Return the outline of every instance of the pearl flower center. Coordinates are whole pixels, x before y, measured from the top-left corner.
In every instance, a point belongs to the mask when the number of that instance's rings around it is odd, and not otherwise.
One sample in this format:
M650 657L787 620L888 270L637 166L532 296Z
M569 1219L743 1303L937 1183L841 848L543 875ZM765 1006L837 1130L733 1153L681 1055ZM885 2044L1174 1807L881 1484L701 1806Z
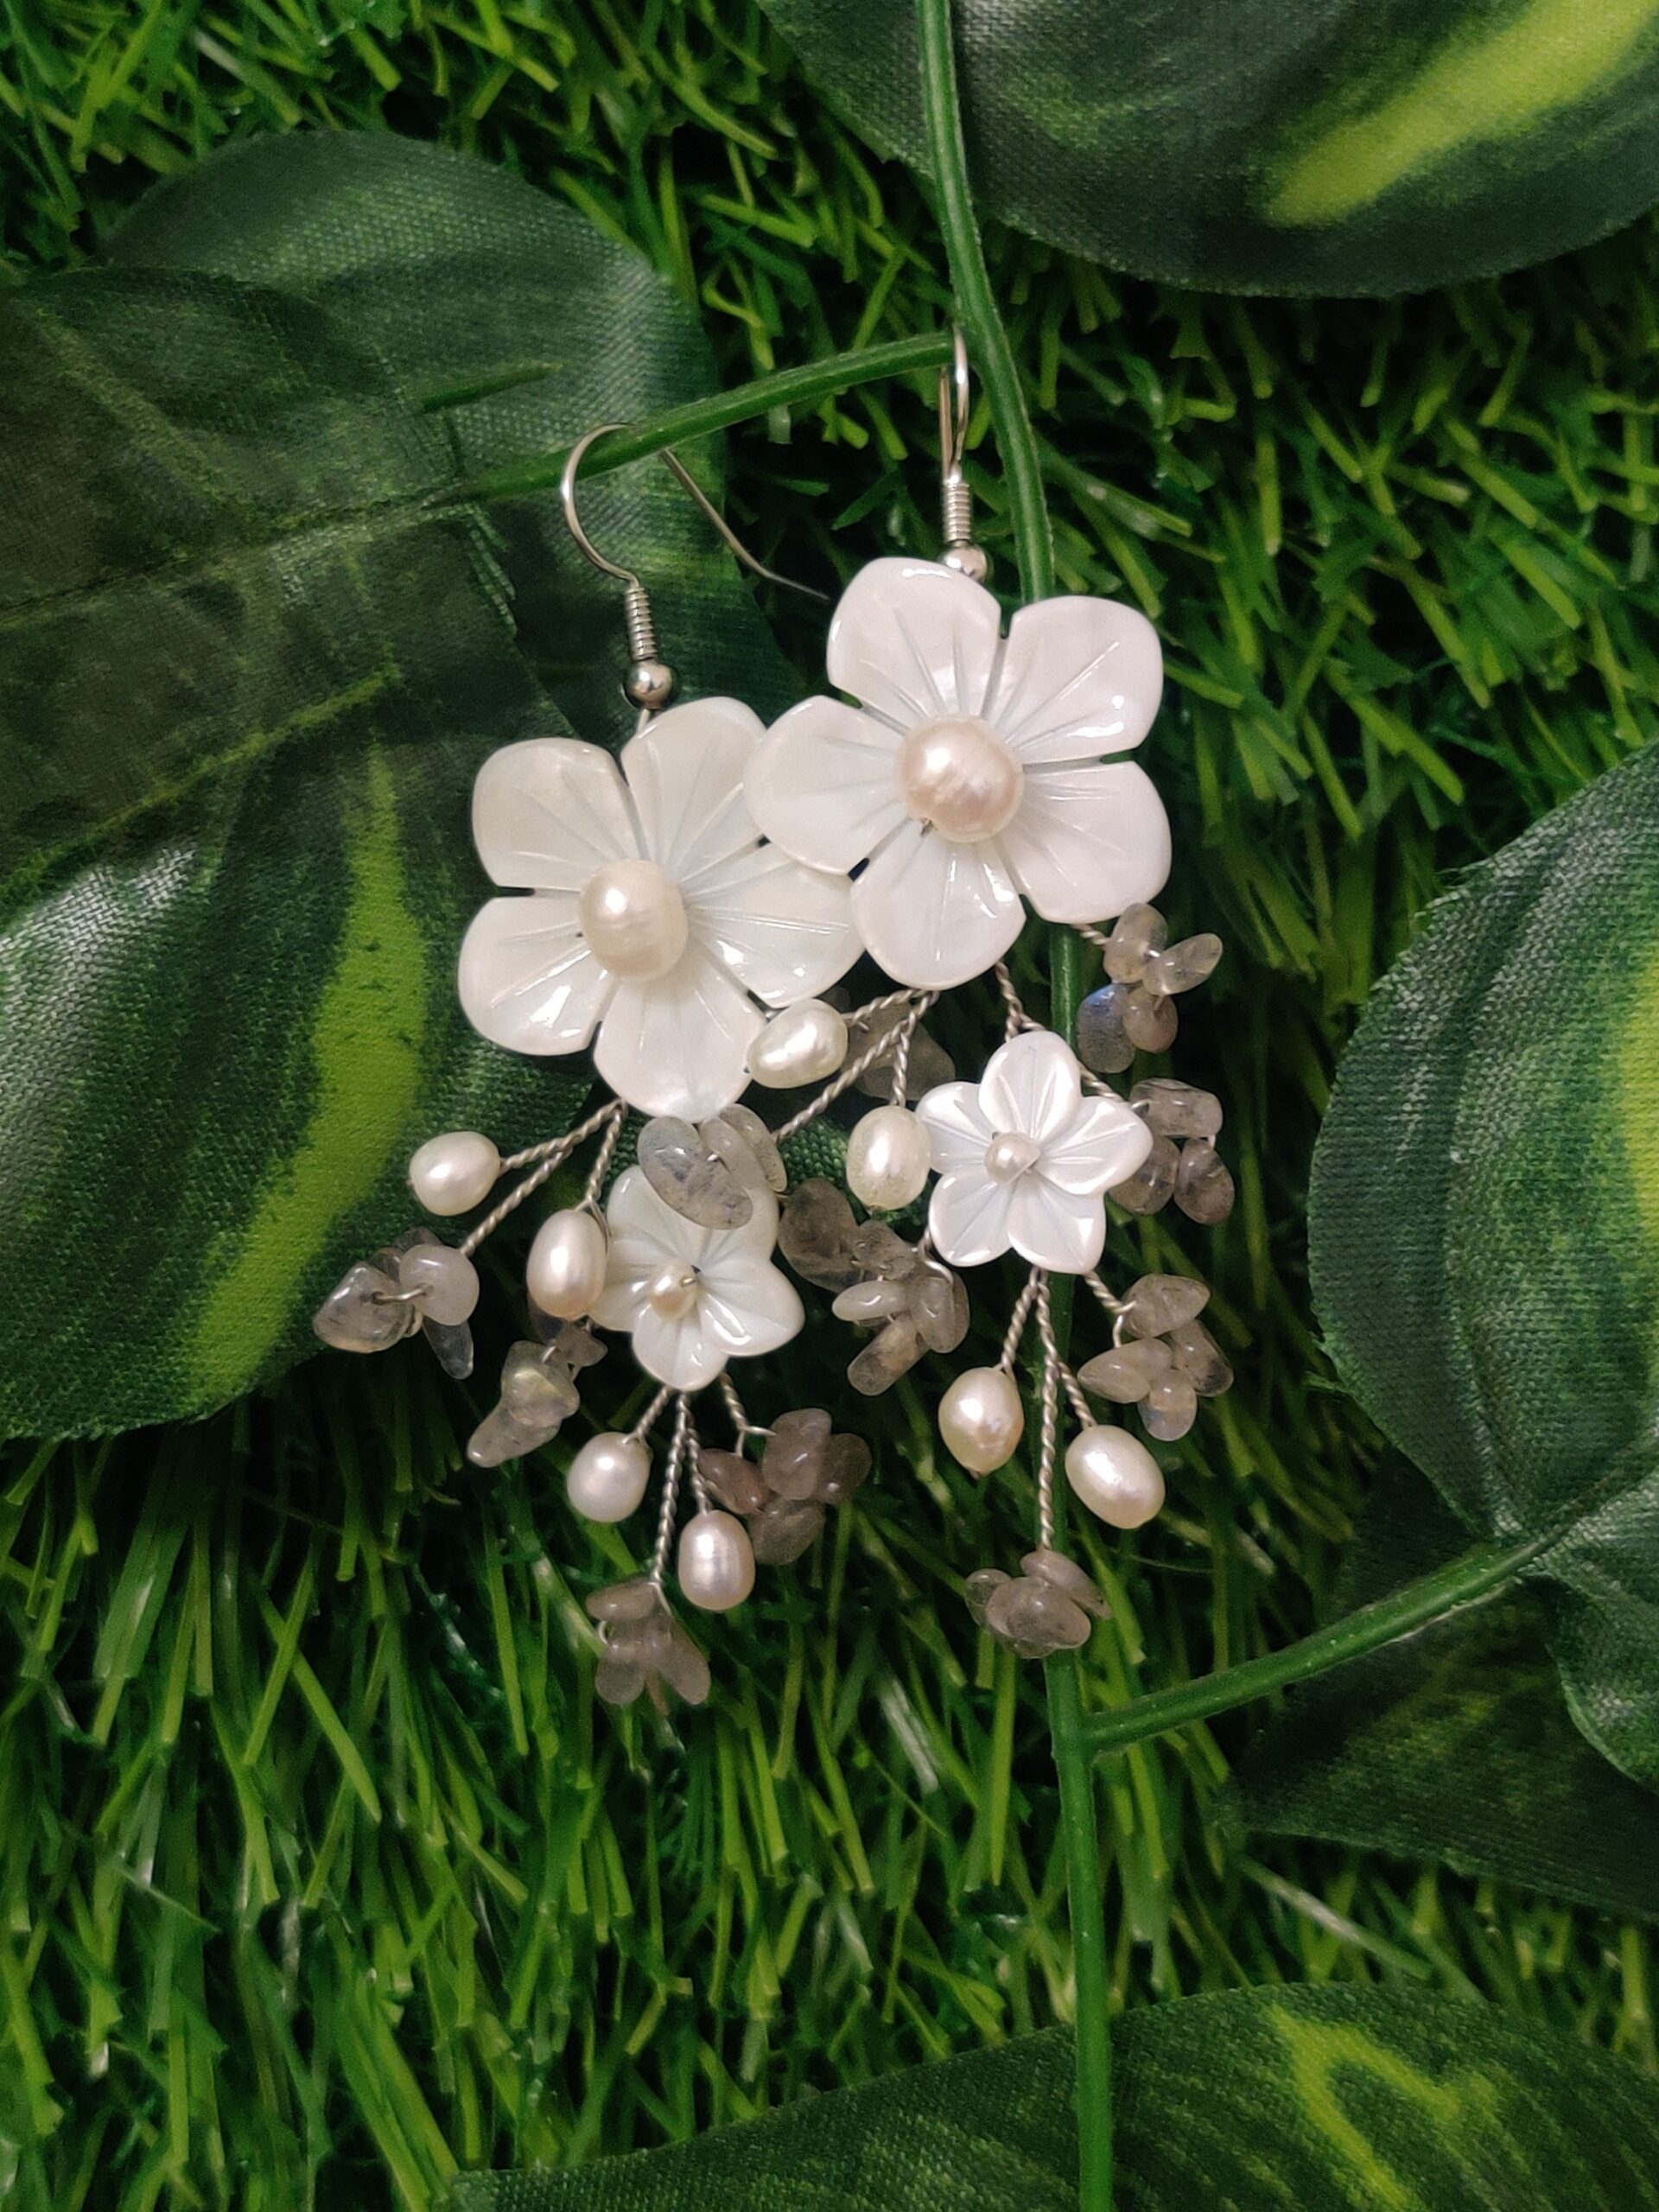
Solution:
M587 881L578 901L578 922L585 940L602 967L626 980L651 981L667 974L681 959L689 942L689 925L680 893L659 866L647 859L625 858L604 865Z
M1035 1166L1041 1157L1041 1147L1027 1135L1017 1133L1000 1133L993 1136L984 1155L985 1170L991 1179L999 1184L1011 1183Z
M673 1322L684 1319L697 1303L699 1278L696 1268L681 1262L664 1267L648 1282L644 1294L646 1305L661 1318Z
M951 842L974 843L994 836L1014 817L1022 797L1024 771L1018 759L987 723L977 717L953 714L918 725L905 737L898 758L899 781L903 801L911 817L928 823Z

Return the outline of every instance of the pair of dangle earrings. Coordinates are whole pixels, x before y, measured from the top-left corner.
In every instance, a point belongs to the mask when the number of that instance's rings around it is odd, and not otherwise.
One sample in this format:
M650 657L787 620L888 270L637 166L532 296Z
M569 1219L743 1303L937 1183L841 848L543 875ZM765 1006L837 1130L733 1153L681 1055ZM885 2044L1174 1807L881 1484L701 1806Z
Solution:
M1016 1360L1035 1337L1037 1541L1016 1575L983 1568L966 1583L975 1619L1027 1657L1081 1645L1106 1608L1091 1579L1057 1547L1056 1475L1108 1525L1137 1528L1163 1504L1164 1475L1147 1445L1091 1400L1170 1442L1232 1376L1200 1317L1209 1294L1190 1274L1143 1274L1115 1290L1101 1271L1110 1223L1174 1205L1197 1223L1221 1220L1232 1205L1216 1098L1160 1072L1121 1092L1106 1081L1174 1041L1177 996L1211 972L1222 947L1209 935L1172 945L1153 901L1170 868L1169 823L1152 781L1132 760L1159 707L1162 657L1150 623L1128 605L1078 594L1002 614L985 582L963 465L971 406L962 340L940 385L944 558L880 557L855 575L830 620L827 690L766 726L734 698L673 699L642 581L594 547L575 509L580 465L603 425L571 448L560 488L567 524L584 556L624 586L634 734L618 754L575 738L529 739L490 755L474 789L473 836L493 884L460 950L459 997L471 1024L504 1050L543 1057L590 1052L608 1095L573 1128L508 1154L476 1131L435 1137L410 1162L412 1190L429 1216L482 1215L456 1245L421 1227L348 1271L315 1317L326 1343L366 1352L423 1331L451 1374L469 1374L477 1246L557 1173L570 1187L536 1230L526 1268L531 1332L508 1352L498 1400L467 1448L485 1466L540 1448L576 1415L607 1332L626 1336L650 1394L631 1426L600 1427L570 1458L566 1491L579 1516L618 1523L645 1506L656 1430L666 1436L645 1571L588 1599L601 1643L598 1689L613 1702L707 1695L709 1668L669 1605L670 1568L689 1606L724 1611L748 1596L757 1568L797 1560L870 1471L869 1446L817 1408L753 1419L729 1368L773 1353L805 1326L803 1282L862 1334L848 1379L868 1396L965 1343L973 1319L963 1274L1015 1252L1027 1265L992 1363L958 1372L939 1398L939 1435L961 1467L985 1476L1015 1459L1027 1426ZM1028 912L1076 931L1106 971L1065 1039L1027 1011L1007 962ZM963 1081L923 1022L942 992L991 976L1004 1037L976 1081ZM1053 1275L1081 1277L1103 1319L1104 1348L1073 1371L1051 1313ZM780 583L745 550L675 455L663 457L745 565ZM880 987L855 1004L842 979L867 963ZM845 1128L840 1176L799 1172L841 1152L823 1133ZM742 1099L751 1086L785 1105L777 1123ZM855 1091L882 1102L847 1120Z

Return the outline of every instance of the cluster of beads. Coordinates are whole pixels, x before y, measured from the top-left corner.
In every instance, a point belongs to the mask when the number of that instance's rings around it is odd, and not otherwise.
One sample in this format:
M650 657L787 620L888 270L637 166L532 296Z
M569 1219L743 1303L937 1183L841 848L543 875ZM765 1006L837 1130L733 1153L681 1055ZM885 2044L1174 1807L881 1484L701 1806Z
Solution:
M467 1447L467 1457L475 1465L493 1467L550 1443L564 1422L578 1410L581 1402L575 1376L606 1357L606 1349L588 1330L571 1321L562 1321L554 1325L547 1342L515 1342L504 1362L498 1403L471 1436Z
M705 1450L700 1453L701 1474L707 1489L726 1511L744 1520L754 1560L762 1565L787 1565L803 1555L821 1532L828 1509L846 1503L866 1479L873 1460L868 1445L856 1434L833 1433L830 1414L815 1408L784 1413L772 1425L758 1465L735 1452Z
M995 1568L980 1569L968 1578L963 1594L975 1623L1022 1658L1045 1660L1060 1650L1078 1649L1089 1640L1095 1621L1110 1617L1106 1599L1085 1572L1065 1555L1044 1545L1024 1555L1018 1577Z
M1117 1309L1112 1348L1086 1362L1077 1373L1084 1390L1110 1403L1136 1406L1147 1433L1162 1442L1179 1440L1192 1427L1200 1398L1221 1396L1232 1386L1233 1372L1212 1336L1198 1318L1209 1300L1208 1287L1192 1278L1154 1274L1137 1280Z
M1179 1031L1179 1016L1173 999L1206 980L1223 957L1221 938L1205 932L1168 946L1166 923L1152 906L1139 902L1124 910L1109 934L1082 931L1101 949L1109 982L1088 997L1079 1012L1077 1033L1078 1055L1090 1070L1102 1075L1122 1072L1132 1065L1137 1051L1160 1052L1170 1049Z
M779 1249L789 1265L808 1282L833 1293L835 1316L874 1333L848 1368L849 1380L863 1395L880 1395L912 1369L928 1350L947 1354L960 1346L969 1325L969 1300L961 1277L927 1252L925 1243L909 1243L886 1221L858 1222L843 1192L823 1179L809 1179L790 1193L779 1223Z
M780 1195L787 1186L787 1173L770 1129L752 1109L734 1104L697 1126L675 1117L657 1117L645 1122L636 1141L636 1159L652 1187L671 1210L700 1226L714 1229L744 1226L754 1214L754 1192L764 1189Z
M646 1694L659 1713L667 1713L671 1693L693 1707L706 1701L712 1683L706 1657L673 1616L659 1587L648 1577L639 1575L596 1590L586 1599L586 1611L600 1629L602 1646L594 1683L600 1697L611 1705L624 1707Z
M423 1332L447 1374L462 1381L471 1375L474 1358L469 1321L479 1296L479 1279L468 1255L417 1227L349 1268L318 1310L314 1324L317 1335L332 1348L365 1354L389 1349L418 1329Z

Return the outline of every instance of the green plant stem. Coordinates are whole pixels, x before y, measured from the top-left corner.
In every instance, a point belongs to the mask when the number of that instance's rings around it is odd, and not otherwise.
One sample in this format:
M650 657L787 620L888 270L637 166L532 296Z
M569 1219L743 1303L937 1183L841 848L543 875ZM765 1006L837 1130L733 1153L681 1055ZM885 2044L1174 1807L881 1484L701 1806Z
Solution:
M922 95L938 213L960 323L989 399L1009 499L1023 598L1027 601L1050 596L1054 589L1052 537L1044 494L1038 449L1014 354L996 305L974 214L955 65L951 0L916 0Z
M702 437L778 410L807 406L862 384L942 365L950 357L950 334L933 332L833 356L766 377L664 412L596 442L583 461L583 477L606 473L678 443ZM484 501L524 496L556 486L569 448L566 448L476 475L445 495L447 501ZM473 396L467 392L426 397L428 409Z
M1270 1693L1317 1676L1491 1596L1507 1586L1554 1538L1547 1535L1503 1546L1484 1543L1390 1595L1357 1610L1280 1651L1152 1694L1082 1724L1085 1749L1095 1758L1227 1711Z
M1084 2212L1109 2212L1113 2194L1112 2054L1103 1899L1094 1776L1084 1734L1081 1655L1069 1654L1052 1659L1046 1670L1052 1752L1058 1782L1076 1987L1076 2094L1079 2142L1079 2202ZM1062 1036L1071 1034L1080 994L1079 942L1071 930L1057 926L1048 931L1051 1027ZM1063 1357L1068 1346L1074 1281L1061 1275L1051 1282L1051 1314Z

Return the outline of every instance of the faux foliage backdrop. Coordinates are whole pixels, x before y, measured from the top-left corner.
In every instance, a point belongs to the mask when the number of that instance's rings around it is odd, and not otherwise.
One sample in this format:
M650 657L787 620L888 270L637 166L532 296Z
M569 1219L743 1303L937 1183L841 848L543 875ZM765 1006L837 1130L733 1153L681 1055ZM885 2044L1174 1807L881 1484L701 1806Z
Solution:
M578 1529L548 1457L483 1478L460 1459L476 1413L415 1360L298 1369L196 1426L10 1451L0 1494L0 2186L20 2205L431 2202L457 2166L581 2159L742 2116L1065 2018L1070 2008L1053 1794L1038 1687L972 1637L956 1593L963 1573L1009 1552L1027 1501L1010 1483L977 1489L935 1458L920 1395L882 1403L879 1478L799 1574L713 1636L721 1688L677 1740L594 1710L577 1600L624 1556L611 1533ZM1152 766L1175 815L1180 925L1218 929L1231 957L1190 1021L1195 1073L1229 1103L1239 1211L1216 1242L1219 1324L1241 1382L1173 1462L1172 1512L1135 1540L1089 1548L1116 1618L1095 1649L1109 1701L1282 1643L1327 1604L1339 1566L1359 1594L1446 1554L1437 1507L1383 1478L1407 1502L1346 1543L1378 1465L1374 1433L1335 1388L1309 1321L1303 1225L1310 1147L1356 1010L1439 889L1656 734L1659 233L1650 220L1526 274L1374 303L1294 303L1173 290L994 231L989 245L1035 407L1066 589L1103 590L1141 605L1165 637L1171 676ZM224 317L211 236L193 232L189 182L118 219L228 138L367 128L483 156L555 204L441 296L397 153L368 158L403 257L350 304L356 336L424 393L435 453L462 475L552 448L602 411L645 414L684 392L938 326L948 313L935 228L913 180L826 106L784 35L813 59L809 10L640 4L65 7L17 0L0 25L0 207L8 275L78 267L109 245L104 296L165 264L123 325L133 378L182 358L188 318ZM1466 1745L1424 1738L1444 1778L1427 1822L1376 1770L1310 1771L1311 1705L1287 1756L1236 1719L1135 1749L1109 1788L1116 1983L1124 2004L1277 1981L1425 1986L1557 2028L1654 2069L1651 1865L1577 1841L1592 1793L1632 1789L1573 1731L1539 1659L1535 1600L1482 1616L1478 1649L1456 1629L1373 1664L1412 1675L1376 1700L1433 1719L1447 1678L1491 1669L1493 1723ZM118 1020L94 1039L97 1080L69 1096L44 1038L36 1079L81 1138L76 1171L42 1199L8 1387L41 1410L33 1426L94 1430L187 1402L178 1396L180 1316L207 1407L271 1363L257 1271L217 1292L211 1327L181 1257L241 1193L260 1207L262 1160L228 1131L199 1214L156 1220L168 1146L191 1101L143 1095ZM869 386L729 442L727 499L767 557L829 586L874 552L934 543L929 379ZM765 701L788 696L788 672L700 524L641 468L595 493L594 532L631 542L662 575L664 628L689 671ZM496 717L540 712L539 690L594 734L617 723L608 601L563 555L541 502L507 503L489 575L513 592L535 677ZM319 735L302 805L272 807L274 885L226 887L226 928L314 869L339 944L372 911L373 880L333 867L327 742ZM460 336L532 350L547 331L573 372L539 403L422 376ZM458 654L418 702L422 758L463 790L483 695ZM439 1127L469 1046L435 996L431 1067L339 1070ZM341 499L429 460L341 421L325 478L307 443L301 482ZM479 555L435 526L404 579L405 643ZM10 914L41 849L88 827L3 819ZM1540 1807L1522 1758L1541 1732L1585 1762L1581 1788ZM273 944L271 990L247 1021L326 1020ZM279 705L286 663L271 577L246 577L248 634L268 615L268 680ZM92 291L0 296L0 344L22 318L91 313ZM283 251L284 210L261 204L256 150L240 219L248 252ZM763 610L804 680L822 625L785 599ZM796 1347L790 1382L810 1400L836 1386L821 1340ZM79 1417L68 1361L90 1357L119 1408ZM465 879L465 831L430 823L429 867ZM353 748L410 736L357 708L334 735ZM974 456L987 537L999 544L993 437ZM201 947L172 970L187 1039L201 979ZM282 497L279 422L248 500ZM83 801L111 757L90 749L65 786ZM76 728L114 728L119 681ZM251 1249L294 1250L295 1214ZM1233 282L1298 282L1295 271L1219 271Z

